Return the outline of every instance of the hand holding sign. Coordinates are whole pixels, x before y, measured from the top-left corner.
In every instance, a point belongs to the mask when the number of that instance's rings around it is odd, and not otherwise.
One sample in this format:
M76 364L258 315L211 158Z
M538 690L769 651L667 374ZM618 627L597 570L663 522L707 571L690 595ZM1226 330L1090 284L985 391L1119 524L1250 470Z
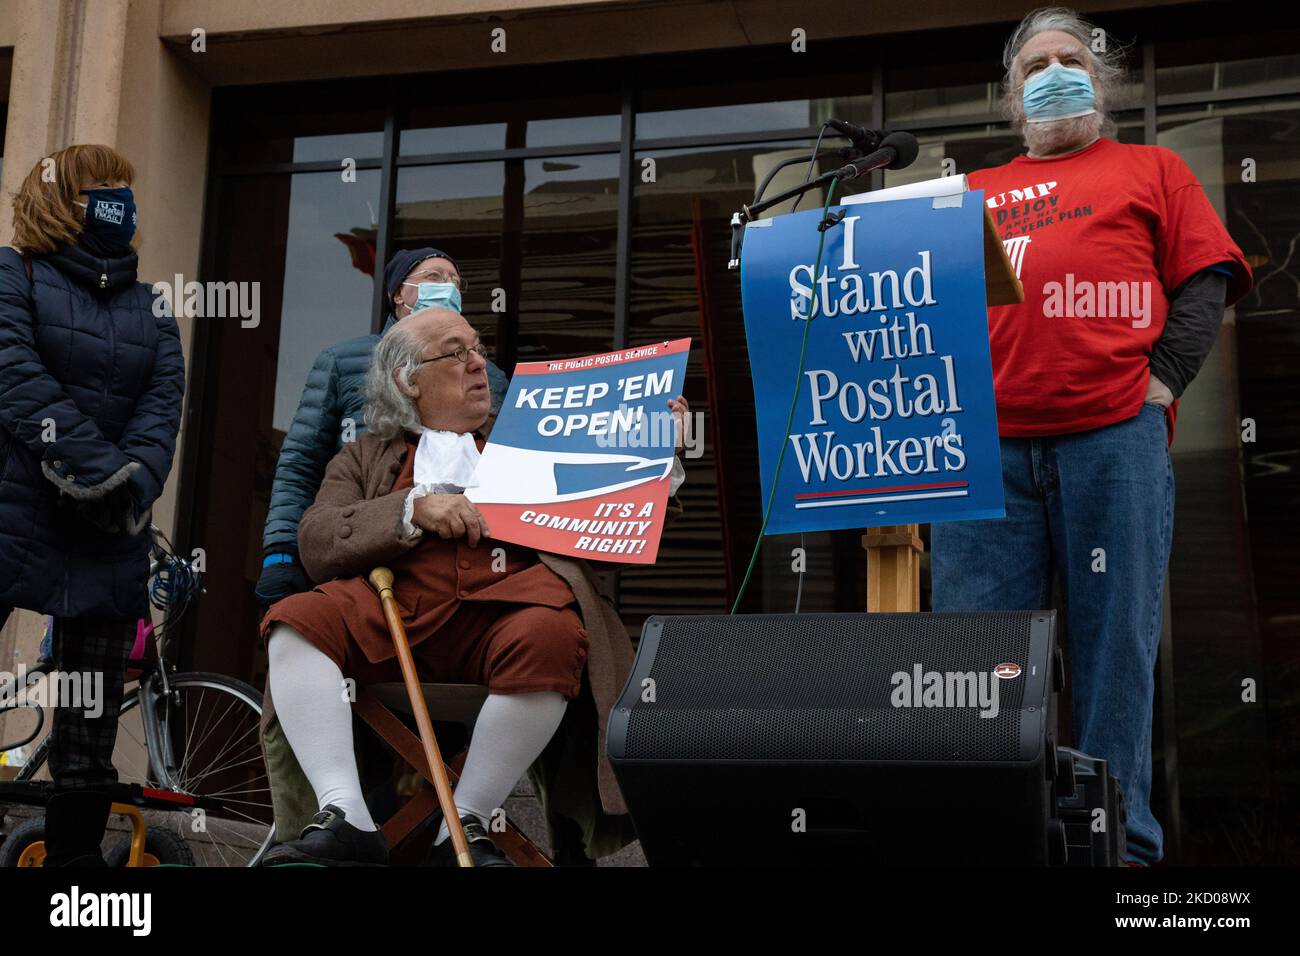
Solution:
M666 402L674 420L675 452L683 451L685 439L691 437L689 431L690 427L689 406L687 401L683 395L680 395L673 399Z
M411 520L414 525L429 533L435 533L445 540L465 537L470 547L476 547L479 540L491 536L486 520L477 507L462 494L433 494L424 495L416 499Z

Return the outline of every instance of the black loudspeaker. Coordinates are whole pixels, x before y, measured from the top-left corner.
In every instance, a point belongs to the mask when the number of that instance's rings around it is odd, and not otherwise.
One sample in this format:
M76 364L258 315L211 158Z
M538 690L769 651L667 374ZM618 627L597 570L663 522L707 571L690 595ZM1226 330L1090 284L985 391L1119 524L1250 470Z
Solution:
M1058 750L1062 763L1062 772L1057 782L1057 812L1065 827L1067 846L1067 865L1072 866L1122 866L1126 856L1126 806L1119 782L1109 774L1107 761L1093 757L1071 748L1062 746Z
M650 617L645 624L632 674L608 722L607 749L650 865L929 865L1064 864L1065 828L1056 814L1056 695L1065 681L1052 611L991 613L829 613Z

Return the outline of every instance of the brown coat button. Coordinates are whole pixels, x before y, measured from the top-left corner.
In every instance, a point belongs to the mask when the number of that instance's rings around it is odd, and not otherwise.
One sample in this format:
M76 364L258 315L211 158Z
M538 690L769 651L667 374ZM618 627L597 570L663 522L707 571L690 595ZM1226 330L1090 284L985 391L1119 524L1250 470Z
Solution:
M348 538L352 532L352 527L348 525L344 525L339 528L338 534L340 538Z
M459 592L460 597L464 598L469 596L469 591L462 588Z
M471 565L470 561L463 559L459 561L459 567L464 570L470 569Z
M347 518L352 517L355 513L355 507L346 507L341 513L342 517Z

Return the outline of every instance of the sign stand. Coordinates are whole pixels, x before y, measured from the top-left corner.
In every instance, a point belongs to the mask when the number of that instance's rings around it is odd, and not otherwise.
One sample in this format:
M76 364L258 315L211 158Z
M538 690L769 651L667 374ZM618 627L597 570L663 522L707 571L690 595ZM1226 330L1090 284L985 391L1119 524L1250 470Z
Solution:
M920 610L920 557L924 549L917 524L878 527L868 530L862 537L862 545L867 550L868 612L916 612ZM987 207L984 211L984 236L986 299L988 305L1016 304L1023 301L1023 290L1001 242L998 238Z

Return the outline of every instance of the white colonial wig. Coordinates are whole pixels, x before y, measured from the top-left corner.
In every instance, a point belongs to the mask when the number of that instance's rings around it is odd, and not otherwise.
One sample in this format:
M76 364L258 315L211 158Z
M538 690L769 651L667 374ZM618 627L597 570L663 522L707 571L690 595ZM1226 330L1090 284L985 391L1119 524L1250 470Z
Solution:
M375 349L367 374L364 388L365 404L364 416L367 429L381 439L388 440L398 437L407 431L418 433L421 429L418 411L412 398L402 391L395 380L394 372L409 388L423 358L423 343L398 322L383 336Z

